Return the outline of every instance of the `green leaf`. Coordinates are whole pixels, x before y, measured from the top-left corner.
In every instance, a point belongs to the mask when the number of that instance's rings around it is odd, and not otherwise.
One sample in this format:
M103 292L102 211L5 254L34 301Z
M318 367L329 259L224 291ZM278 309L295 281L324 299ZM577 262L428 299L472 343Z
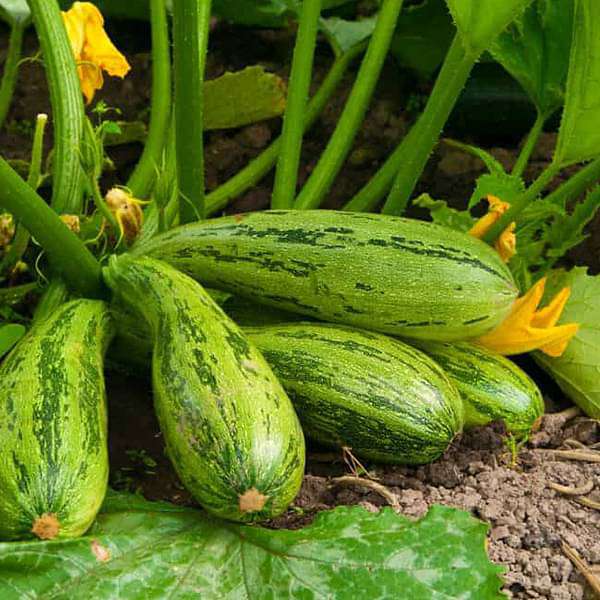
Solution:
M333 17L320 20L320 25L322 30L337 53L342 54L346 52L358 44L368 39L374 31L377 20L377 14L375 16L355 21L350 21L337 17Z
M518 19L499 35L489 49L494 58L521 84L541 114L547 117L562 105L564 98L564 91L569 62L569 54L571 45L573 14L573 0L535 0Z
M554 272L548 283L546 295L548 299L563 287L571 285L571 294L559 323L579 323L580 330L570 343L562 356L558 358L552 358L539 352L534 353L536 361L551 374L566 395L591 418L600 419L600 302L600 276L588 276L585 268L576 268L569 272L559 271Z
M279 116L285 111L285 86L281 78L273 74L265 72L261 66L251 66L241 71L225 74L218 78L205 83L204 125L207 130L239 127L244 125Z
M428 194L424 193L414 200L414 204L419 207L428 210L434 223L456 230L465 232L471 229L476 220L468 210L462 211L455 209L449 207L446 201L432 199Z
M10 25L14 25L16 23L24 23L28 21L31 15L29 7L26 0L0 0L0 17Z
M376 515L358 507L343 507L319 514L313 524L301 530L276 530L220 523L195 510L148 502L136 496L111 494L90 533L80 539L49 542L0 543L0 597L4 600L45 597L57 600L77 598L126 598L130 600L155 598L219 600L225 598L334 598L338 600L365 598L408 598L434 600L457 598L479 600L503 598L499 592L501 568L490 563L485 551L485 538L488 526L465 512L442 506L433 506L425 517L416 523L385 508Z
M563 167L593 158L600 154L600 3L596 0L575 0L572 46L566 92L565 105L554 158L556 164Z
M455 30L444 0L425 0L419 4L406 6L401 13L396 28L391 47L392 54L401 65L415 71L423 77L430 77L441 64L449 48Z
M475 189L469 201L469 208L474 206L489 195L493 195L510 204L514 199L524 192L525 186L521 178L505 173L489 173L480 176L477 180Z
M471 52L478 54L490 46L493 40L515 19L532 0L446 0L456 25L466 46Z
M0 325L0 358L7 354L18 341L22 338L26 331L26 329L23 325L11 323L11 324Z

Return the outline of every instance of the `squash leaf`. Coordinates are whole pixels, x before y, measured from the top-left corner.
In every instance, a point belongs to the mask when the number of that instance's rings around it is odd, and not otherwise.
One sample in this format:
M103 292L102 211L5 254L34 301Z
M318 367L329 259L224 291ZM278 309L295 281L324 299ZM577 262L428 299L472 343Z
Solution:
M573 37L566 91L565 105L554 158L556 165L563 167L590 159L600 155L600 2L596 0L575 0L575 8L573 24Z
M466 47L475 54L479 54L489 47L493 41L513 20L519 16L526 6L530 4L531 0L504 0L500 2L496 0L446 0L449 9Z
M580 330L570 343L561 357L553 358L539 352L534 353L535 361L554 378L565 394L591 418L600 419L600 302L600 276L589 276L585 268L577 268L567 272L560 270L553 272L547 284L546 299L549 299L564 286L571 286L571 295L560 319L559 323L575 322L580 324Z
M233 128L279 116L284 112L286 103L285 84L278 76L267 72L260 66L251 66L240 71L227 73L218 78L205 82L204 126L206 130Z
M522 85L541 115L547 118L562 105L564 98L564 91L568 68L572 33L573 11L573 0L536 0L504 32L499 35L489 49L493 57Z
M356 45L368 39L372 34L375 28L377 20L377 15L363 19L352 21L343 19L338 17L332 17L320 20L320 25L321 29L338 55L345 53Z
M22 324L11 323L0 325L0 358L7 354L12 348L23 336L26 332L26 329Z
M479 600L502 598L500 592L502 568L490 563L485 551L486 525L465 512L448 507L434 506L422 520L414 522L386 508L376 515L358 507L342 507L319 514L313 524L301 530L274 530L219 522L196 510L147 501L133 495L111 493L90 532L82 538L65 541L0 543L0 597L4 600L39 597L59 599L108 598L148 599L155 598L201 598L205 600L229 598L334 598L339 599L398 597L433 600L457 598Z
M429 194L424 193L414 200L413 204L428 211L433 222L440 225L463 232L467 232L474 224L476 220L467 209L463 211L449 207L446 201L433 199Z

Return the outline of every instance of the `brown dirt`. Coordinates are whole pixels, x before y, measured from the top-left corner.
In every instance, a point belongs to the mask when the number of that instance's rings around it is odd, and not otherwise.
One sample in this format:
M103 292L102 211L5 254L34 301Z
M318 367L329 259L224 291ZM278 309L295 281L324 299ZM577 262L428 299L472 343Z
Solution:
M457 506L490 523L490 557L507 567L506 592L514 598L580 599L591 596L581 576L561 551L562 540L576 549L589 564L600 564L600 519L598 511L550 488L552 482L576 487L591 480L597 489L587 496L600 502L600 468L597 463L561 460L551 452L572 438L588 446L600 441L598 425L580 417L564 423L559 416L548 415L541 429L520 453L517 466L511 466L499 427L487 427L465 434L438 462L421 468L367 465L371 473L395 498L403 514L420 517L433 502ZM150 384L111 373L108 379L110 404L111 485L121 489L138 490L149 498L193 504L165 456L162 438L152 409ZM337 207L359 189L370 177L404 133L412 116L402 108L414 88L410 77L399 73L394 65L388 64L354 150L329 197L326 206ZM298 527L310 521L316 512L342 504L359 504L372 511L390 501L371 489L354 486L332 486L332 479L350 472L340 456L325 450L311 447L304 486L292 509L271 525L275 527ZM284 76L291 49L290 36L284 32L236 30L218 26L212 37L208 76L258 63ZM112 78L99 96L122 111L122 119L146 119L149 106L148 30L140 24L111 24L112 34L133 64L133 73L123 81ZM213 132L207 135L206 158L207 188L212 189L255 157L279 131L278 119L229 132ZM0 140L3 156L27 159L31 141L31 125L37 113L49 110L43 69L38 61L23 64L15 101ZM440 144L427 168L419 189L462 207L483 167L479 162ZM352 80L350 74L305 142L299 184L306 179L331 134ZM575 264L586 264L600 272L600 215L588 229L593 235L570 255ZM132 144L110 150L117 170L107 176L106 184L125 181L142 148ZM272 181L269 177L231 204L230 212L261 209L268 205ZM556 412L569 406L554 384L529 363L525 364L545 392L549 412ZM546 134L525 177L534 178L548 162L553 134ZM514 146L490 148L497 158L509 166L517 153ZM325 52L317 53L316 79L323 78L329 59ZM27 54L34 54L37 45L31 34L26 41ZM0 34L0 61L7 44L4 30Z

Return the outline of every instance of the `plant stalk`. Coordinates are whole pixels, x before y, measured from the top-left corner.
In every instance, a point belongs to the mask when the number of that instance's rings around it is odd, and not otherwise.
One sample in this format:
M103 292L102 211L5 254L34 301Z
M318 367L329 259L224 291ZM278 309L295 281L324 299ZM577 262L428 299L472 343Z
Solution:
M144 199L149 197L155 180L171 119L171 68L169 31L165 0L150 0L150 9L152 33L152 87L151 110L148 134L141 157L129 179L127 186L134 197Z
M313 63L321 6L321 0L303 0L300 21L294 51L281 139L280 155L278 160L271 203L272 209L284 209L293 207L295 197L304 128L304 114L309 94Z
M8 113L13 96L17 80L19 63L21 57L23 37L26 23L19 21L12 23L7 54L3 69L2 80L0 84L0 128L2 127Z
M204 74L210 24L211 0L177 0L173 6L175 96L175 117L176 145L180 223L185 223L204 218L205 211L204 186L203 133L203 106Z
M386 214L401 215L407 207L409 200L443 128L464 86L479 55L468 52L464 48L460 35L456 34L437 79L424 111L409 133L401 143L402 150L393 154L395 162L391 164L397 171L389 194L382 211Z
M4 159L0 158L0 206L13 215L48 253L53 266L61 275L70 288L87 297L102 297L104 289L101 277L101 267L94 257L78 237L65 226L59 217L34 190L29 187Z
M554 163L549 165L525 192L516 198L511 204L510 208L490 229L481 239L490 244L494 242L499 235L510 225L531 202L535 200L558 173L560 171L560 167Z
M352 90L335 130L325 150L307 182L296 199L295 208L306 209L319 207L334 181L348 154L362 122L384 63L395 29L397 20L404 0L384 0L380 10L375 29Z
M570 200L576 198L597 182L600 180L600 157L594 160L581 169L564 183L546 197L547 201L565 208Z
M83 192L82 186L83 176L80 163L80 147L83 131L84 108L80 84L71 45L65 29L57 0L28 0L43 56L51 102L54 133L53 173L51 205L57 213L80 214L82 210Z
M277 160L281 146L282 140L280 136L266 149L243 169L227 181L206 196L207 206L207 214L212 214L224 208L232 200L256 184L270 171ZM328 73L315 94L307 104L303 125L305 133L313 125L325 107L351 63L366 49L366 43L362 43L355 46L342 55L335 59Z
M537 144L541 135L545 121L545 116L540 112L538 112L534 123L519 154L511 174L518 177L522 177L531 155Z

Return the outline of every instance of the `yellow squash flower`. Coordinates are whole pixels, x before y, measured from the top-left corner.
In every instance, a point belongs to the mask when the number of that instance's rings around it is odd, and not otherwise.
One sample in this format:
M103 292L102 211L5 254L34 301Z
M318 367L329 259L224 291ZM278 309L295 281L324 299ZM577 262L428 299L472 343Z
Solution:
M125 238L129 244L133 242L141 230L144 216L141 206L147 202L135 198L122 188L115 187L108 191L105 197L108 207L115 217L120 229L120 236Z
M550 356L555 357L561 356L571 340L579 330L579 325L574 323L556 326L562 312L570 295L570 287L563 288L545 308L537 309L543 297L545 287L546 277L539 281L523 296L516 301L508 317L493 331L477 339L476 343L504 355L514 355L538 349Z
M92 101L95 92L103 86L103 75L102 71L106 71L109 75L123 78L130 71L130 65L122 54L117 50L104 30L104 18L96 6L89 2L74 2L71 8L67 11L62 13L63 19L76 61L82 90L88 104Z
M489 205L488 213L478 220L468 233L477 238L483 237L487 232L500 218L510 207L510 204L502 201L498 198L492 195L488 195L487 198ZM516 248L515 223L511 223L501 234L495 242L495 247L501 258L504 262L508 262L512 258L516 252Z

